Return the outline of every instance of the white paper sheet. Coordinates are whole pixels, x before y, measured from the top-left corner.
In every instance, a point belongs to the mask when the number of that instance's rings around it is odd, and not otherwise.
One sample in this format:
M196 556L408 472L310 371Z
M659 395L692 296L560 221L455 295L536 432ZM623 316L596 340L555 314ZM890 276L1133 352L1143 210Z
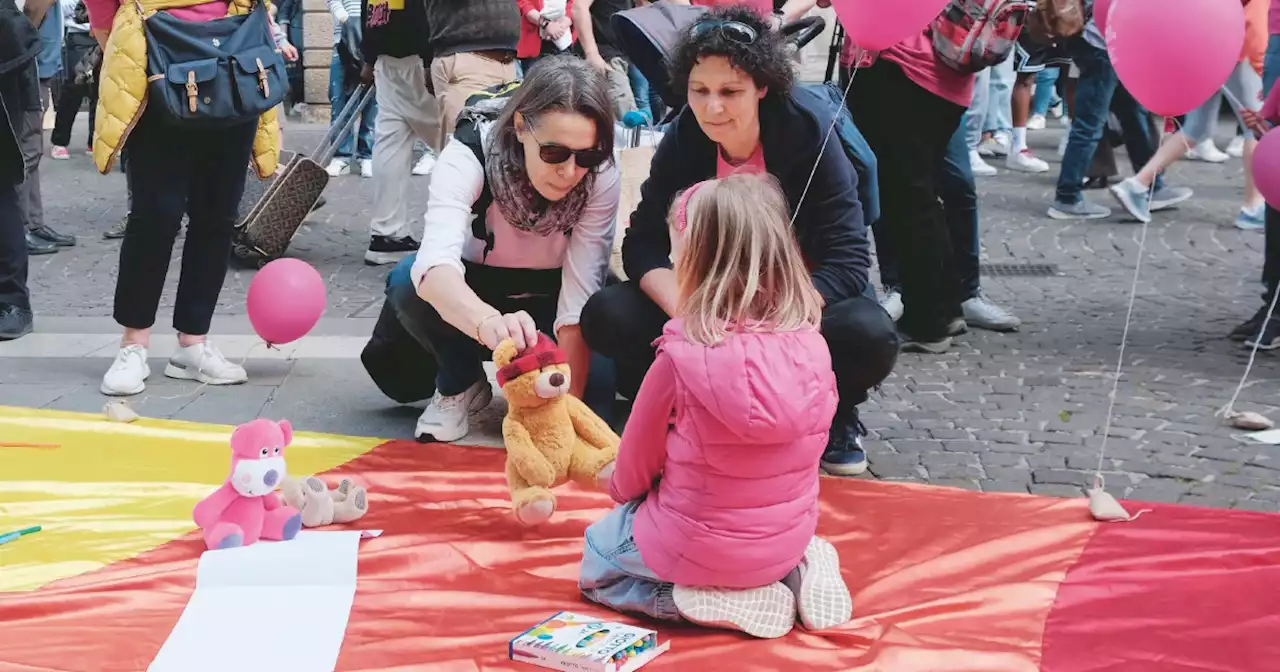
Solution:
M149 672L276 672L290 670L322 672L334 670L344 636L356 588L360 531L302 532L289 542L262 542L241 548L204 552L199 562L196 588L177 624L150 667Z
M1267 430L1245 434L1243 436L1248 439L1258 443L1269 445L1280 445L1280 429L1274 429L1272 430Z

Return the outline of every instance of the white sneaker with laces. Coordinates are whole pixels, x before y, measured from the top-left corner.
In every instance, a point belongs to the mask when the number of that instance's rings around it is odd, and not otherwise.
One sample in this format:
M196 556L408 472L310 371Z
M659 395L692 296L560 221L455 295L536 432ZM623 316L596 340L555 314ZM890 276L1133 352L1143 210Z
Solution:
M1039 173L1048 172L1050 168L1049 164L1043 160L1034 156L1031 151L1026 148L1016 153L1009 154L1006 160L1006 167L1012 170L1028 173Z
M905 310L901 292L893 288L885 288L885 295L881 298L880 303L881 307L886 311L894 322L900 320Z
M147 359L147 349L140 345L125 345L119 350L115 359L103 379L99 390L104 394L111 396L129 396L138 394L145 390L145 382L151 373Z
M1043 115L1034 115L1028 120L1026 128L1029 130L1044 130L1046 127L1046 117Z
M975 177L988 177L996 175L998 171L995 167L986 162L977 150L970 150L969 157L972 172Z
M1225 150L1226 154L1232 157L1239 158L1243 157L1245 139L1244 136L1237 135L1235 138L1233 138Z
M796 620L796 598L794 593L779 581L763 587L741 590L701 587L696 588L677 585L673 587L672 598L680 615L691 622L705 626L735 630L760 638L779 638L790 632Z
M991 301L984 293L979 291L978 295L965 301L961 305L962 313L966 325L988 330L1002 332L1016 331L1021 325L1021 321L1016 317L1000 306Z
M824 539L816 536L809 543L799 566L783 582L795 594L797 610L801 622L808 630L823 630L840 626L852 618L852 598L841 575L838 554L835 548Z
M371 159L361 159L358 161L361 178L373 178L373 164Z
M1230 159L1229 155L1219 150L1212 139L1206 139L1189 150L1186 155L1189 160L1206 162L1211 163L1223 163Z
M459 440L469 434L469 414L482 410L492 402L493 396L492 387L486 378L474 384L460 395L443 396L437 391L417 421L415 432L415 436L419 442L450 442Z
M333 158L326 168L326 172L332 177L338 177L351 172L351 163L349 159L343 158Z
M436 163L436 158L432 152L426 151L417 162L412 169L412 174L416 176L424 176L430 174Z
M210 385L232 385L247 382L247 374L243 367L231 362L211 343L205 341L178 349L169 360L164 372L167 377L184 380L193 380Z

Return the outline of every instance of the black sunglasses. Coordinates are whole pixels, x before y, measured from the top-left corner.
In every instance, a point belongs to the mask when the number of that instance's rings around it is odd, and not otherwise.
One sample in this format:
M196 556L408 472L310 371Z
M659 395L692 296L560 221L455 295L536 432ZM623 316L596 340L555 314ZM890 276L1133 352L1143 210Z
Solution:
M758 38L758 32L752 27L739 21L727 20L706 19L695 23L690 30L691 36L695 38L700 37L714 30L718 30L721 36L730 41L740 44L746 45L754 43Z
M573 157L577 166L586 169L593 169L604 163L610 156L608 152L599 147L577 150L572 149L562 145L552 143L544 144L537 138L531 124L525 127L539 146L539 156L544 163L555 165L563 164Z

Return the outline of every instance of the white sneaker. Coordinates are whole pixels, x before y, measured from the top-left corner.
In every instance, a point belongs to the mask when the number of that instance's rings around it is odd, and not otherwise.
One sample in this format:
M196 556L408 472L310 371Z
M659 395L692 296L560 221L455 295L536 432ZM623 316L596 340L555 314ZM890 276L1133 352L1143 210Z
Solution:
M151 373L147 359L147 349L140 345L128 345L121 348L111 366L104 377L99 390L104 394L111 396L129 396L141 393L145 388L145 382Z
M419 418L415 430L415 436L419 442L450 442L459 440L469 434L469 414L482 410L492 402L493 396L492 387L486 378L474 384L461 394L444 397L437 391Z
M371 159L361 159L358 161L361 178L373 178L373 164Z
M1046 127L1046 117L1043 115L1033 115L1028 121L1026 127L1029 130L1044 130Z
M1238 135L1231 141L1225 150L1226 154L1232 157L1239 158L1243 156L1245 140L1244 136L1240 136Z
M343 158L333 158L326 168L326 172L332 177L338 177L351 172L351 163L349 159Z
M1035 157L1029 149L1024 149L1017 153L1009 155L1006 160L1006 167L1012 170L1028 173L1039 173L1048 172L1050 168L1049 164L1041 159Z
M995 167L986 162L977 150L971 150L969 156L972 172L975 177L988 177L996 175L998 171Z
M1022 325L1019 319L997 304L991 301L981 290L976 296L965 301L961 305L963 318L967 326L1001 332L1016 331Z
M241 366L228 361L213 344L206 341L177 349L169 361L164 372L167 377L185 380L193 380L210 385L232 385L247 382L247 373Z
M905 310L901 292L895 288L886 288L884 296L880 300L880 305L889 315L894 322L900 320Z
M830 543L819 537L815 537L810 542L798 567L783 581L796 597L797 611L802 624L809 630L823 630L840 626L852 618L852 598L840 572L838 553Z
M993 137L986 138L981 141L978 148L980 155L984 157L1004 157L1008 155L1011 143L1011 139L1008 134L1001 132L996 132Z
M760 588L737 590L704 587L694 588L677 585L673 587L672 596L677 610L682 617L694 623L706 626L736 630L760 638L779 638L790 632L796 620L796 598L794 593L779 581Z
M416 176L424 176L430 174L436 163L436 158L433 153L427 150L416 163L412 170L412 174Z
M1189 160L1213 163L1223 163L1229 160L1229 156L1217 148L1212 139L1206 139L1188 151L1186 156Z

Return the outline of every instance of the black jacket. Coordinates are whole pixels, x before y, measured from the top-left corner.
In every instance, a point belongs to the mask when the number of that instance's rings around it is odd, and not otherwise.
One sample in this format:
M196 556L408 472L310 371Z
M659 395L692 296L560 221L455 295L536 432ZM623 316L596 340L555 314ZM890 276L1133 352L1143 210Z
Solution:
M388 2L375 3L371 0L364 0L362 7L363 40L361 46L361 51L365 64L373 65L379 56L402 58L413 56L421 56L425 63L430 63L431 52L427 31L425 0L404 0L403 9L392 10ZM430 81L429 70L426 77Z
M838 138L833 136L818 160L826 129L831 125L830 112L802 106L791 95L781 98L767 95L760 105L761 142L767 170L780 181L793 215L816 161L818 168L795 221L795 235L810 269L815 286L829 305L854 296L875 296L868 279L871 262L870 246L862 206L857 195L858 177ZM671 244L666 216L676 193L698 182L716 177L718 147L703 132L687 106L667 131L654 156L648 178L641 188L641 201L633 213L623 246L623 264L628 277L637 280L653 269L670 267Z
M42 46L37 31L24 14L18 9L14 0L0 0L0 183L17 183L22 181L24 172L22 156L18 146L16 130L22 121L22 115L29 102L31 80L34 76L34 60Z

